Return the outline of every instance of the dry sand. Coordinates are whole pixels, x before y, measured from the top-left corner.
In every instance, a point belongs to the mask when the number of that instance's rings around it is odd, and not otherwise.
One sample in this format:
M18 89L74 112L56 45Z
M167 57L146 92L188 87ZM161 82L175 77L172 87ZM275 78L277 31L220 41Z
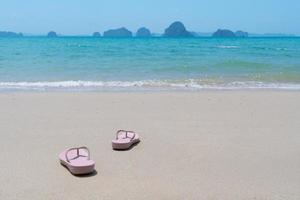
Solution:
M300 92L264 91L202 91L204 92L151 93L0 93L0 158L0 200L18 199L39 200L44 199L58 200L95 199L147 199L152 200L165 199L180 200L184 199L231 200L239 199L272 200L282 199L289 200L300 200ZM75 177L59 164L57 154L65 148L84 144L90 148L92 157L96 162L97 174L85 177ZM140 134L142 142L129 151L119 152L111 150L111 141L117 129L132 129Z

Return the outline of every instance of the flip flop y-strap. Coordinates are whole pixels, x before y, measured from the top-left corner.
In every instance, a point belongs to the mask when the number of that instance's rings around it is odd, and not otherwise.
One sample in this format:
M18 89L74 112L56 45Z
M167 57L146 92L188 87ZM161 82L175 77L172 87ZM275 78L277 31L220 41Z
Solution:
M126 131L126 138L130 138L131 142L135 137L135 135L136 135L134 131ZM128 137L128 133L132 133L134 135L132 137Z
M133 131L119 130L118 129L116 136L116 140L118 140L119 136L120 133L125 132L125 138L122 139L130 138L130 140L133 140L135 137L135 132ZM133 137L128 137L128 133L133 133Z
M71 162L70 161L68 157L68 153L73 150L76 150L77 152L77 157L76 158L80 157L79 150L82 149L86 150L88 154L88 160L90 160L90 152L88 148L84 146L82 147L77 147L68 149L65 153L65 157L67 162Z
M123 132L127 133L126 132L128 131L124 130L118 130L116 134L116 140L120 139L119 138L119 134Z

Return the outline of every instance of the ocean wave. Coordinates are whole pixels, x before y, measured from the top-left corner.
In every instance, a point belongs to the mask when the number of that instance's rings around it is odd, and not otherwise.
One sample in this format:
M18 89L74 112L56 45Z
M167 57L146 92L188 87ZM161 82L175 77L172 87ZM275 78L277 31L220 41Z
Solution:
M253 89L262 89L295 90L300 90L300 84L284 83L268 83L252 81L238 81L222 83L210 82L209 83L191 79L186 81L172 81L168 80L164 81L160 80L130 81L69 81L47 82L0 82L0 90L66 90L70 89L81 90L98 90L105 89L103 90L118 89L132 89L161 90L177 89L180 90L230 90Z

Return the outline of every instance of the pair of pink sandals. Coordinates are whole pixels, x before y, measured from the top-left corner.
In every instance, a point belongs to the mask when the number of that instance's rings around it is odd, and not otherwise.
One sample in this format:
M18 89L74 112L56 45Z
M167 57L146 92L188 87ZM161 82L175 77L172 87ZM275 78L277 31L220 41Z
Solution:
M94 172L95 168L95 161L91 160L90 157L90 152L88 148L86 147L76 147L74 148L70 148L65 150L59 154L59 159L61 164L67 168L72 174L77 175L81 175L88 174ZM135 144L139 142L140 142L139 135L133 131L119 130L116 135L116 139L112 140L112 148L115 150L125 150L129 149Z

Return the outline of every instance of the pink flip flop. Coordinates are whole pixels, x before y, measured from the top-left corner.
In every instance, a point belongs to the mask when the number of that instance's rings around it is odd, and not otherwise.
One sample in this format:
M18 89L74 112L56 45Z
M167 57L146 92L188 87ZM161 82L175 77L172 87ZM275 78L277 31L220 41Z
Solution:
M116 139L112 140L112 148L116 150L124 150L128 149L133 145L136 143L140 142L139 135L133 131L119 130L118 130L116 135Z
M90 159L90 153L88 148L86 147L79 147L77 148L71 148L64 151L59 154L59 159L61 164L65 166L71 173L75 175L79 175L88 174L93 172L95 167L95 163L94 161Z

